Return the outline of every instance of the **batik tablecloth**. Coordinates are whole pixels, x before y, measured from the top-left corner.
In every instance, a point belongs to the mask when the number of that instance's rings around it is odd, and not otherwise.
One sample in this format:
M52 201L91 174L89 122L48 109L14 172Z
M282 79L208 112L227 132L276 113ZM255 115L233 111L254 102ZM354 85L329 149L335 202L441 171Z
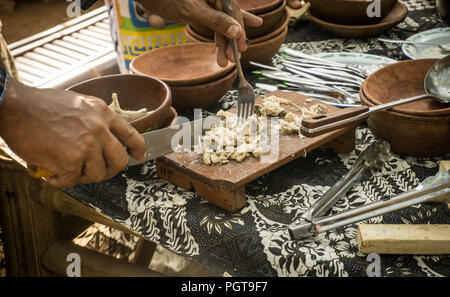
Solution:
M344 174L350 169L357 157L374 139L369 129L361 125L356 132L356 148L351 154L339 154L327 149L319 149L268 174L247 185L246 189L247 203L243 208L233 213L225 211L200 198L193 192L187 191L158 177L153 161L126 170L111 180L97 184L76 186L65 191L75 198L94 207L99 211L147 238L219 274L226 272L234 276L366 276L366 270L370 262L358 250L356 238L357 225L351 225L319 235L316 239L300 240L291 240L287 231L288 225L297 218L317 199ZM370 178L359 183L335 204L331 212L336 213L401 193L416 186L427 177L437 173L440 159L450 159L450 155L439 158L416 158L392 154L381 171ZM360 52L382 55L399 60L405 59L399 46L379 43L376 38L366 39L340 39L326 32L307 20L303 20L291 29L286 40L286 45L309 54L323 52ZM381 276L450 276L450 256L439 256L381 255ZM410 10L408 18L391 31L382 35L386 38L404 39L415 33L434 28L447 26L438 19L433 1L425 0L404 1ZM450 223L450 212L446 204L423 204L365 221L365 223L408 224ZM205 114L234 106L237 92L232 90ZM254 84L256 77L249 73L248 78ZM258 94L264 93L257 89Z

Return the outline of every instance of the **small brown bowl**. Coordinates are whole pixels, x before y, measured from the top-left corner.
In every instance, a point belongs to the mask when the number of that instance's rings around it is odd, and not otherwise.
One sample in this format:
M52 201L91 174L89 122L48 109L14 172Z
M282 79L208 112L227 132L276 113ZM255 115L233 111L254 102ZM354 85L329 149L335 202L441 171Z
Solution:
M146 116L130 123L139 133L143 133L150 128L163 126L173 114L171 110L172 94L167 84L157 79L150 77L127 74L120 74L116 75L112 75L91 79L69 87L67 90L74 91L85 95L97 97L104 100L109 105L112 101L112 94L117 93L120 104L123 109L132 110L138 110L144 108L152 112Z
M284 41L287 35L288 31L288 26L286 26L282 32L278 35L270 39L257 43L250 42L246 52L242 53L241 58L241 62L243 69L248 70L254 68L249 62L252 61L259 63L265 63L271 60L272 57L277 53ZM198 39L193 35L189 29L186 29L186 37L189 42L205 42ZM215 41L206 39L211 43Z
M394 6L397 0L380 0L381 5L380 10L380 17L369 17L367 11L368 6L375 2L372 0L309 0L311 7L311 11L313 15L320 19L334 24L351 25L366 25L378 23L389 13Z
M182 86L199 84L215 80L228 74L236 66L230 62L226 67L222 67L217 64L216 52L216 48L214 44L204 43L195 43L193 44L180 44L163 47L149 51L137 57L131 62L130 67L131 72L135 74L151 76L164 81L171 86Z
M379 23L370 25L346 25L331 23L322 19L321 19L312 12L310 8L308 11L308 15L311 20L319 26L337 36L349 38L365 38L378 35L394 27L405 19L408 14L408 9L402 2L397 2L391 11Z
M274 31L274 27L279 27L284 20L284 15L286 4L286 0L282 0L280 4L272 10L257 16L263 19L263 23L258 27L253 27L245 26L246 35L248 39L252 39L260 37L263 37L270 32ZM196 38L202 40L202 37L206 39L214 39L214 32L207 28L206 27L194 24L189 25L191 33L197 34Z
M190 24L187 24L185 28L185 33L188 41L193 42L208 42L213 43L214 41L214 36L213 36L210 38L206 37L203 35L194 30Z
M450 153L450 114L446 116L416 116L385 110L372 113L367 121L370 129L376 137L386 140L390 143L392 151L398 154L403 154L418 157L437 157ZM366 98L361 87L360 92L361 103L370 107L377 105Z
M185 111L197 108L207 109L216 103L232 86L237 76L237 69L235 69L223 77L215 81L205 83L197 85L185 86L171 86L171 88L173 99L173 106L179 111Z
M254 68L256 68L248 63L251 61L263 64L270 61L280 49L288 33L288 27L286 26L284 30L278 35L270 39L260 42L261 43L250 44L246 52L242 53L241 59L242 67L247 70Z
M290 19L287 9L285 8L281 18L266 34L260 37L252 39L250 39L250 44L254 44L262 42L270 39L280 34L281 33L288 27Z
M385 111L381 111L370 114L368 122L369 127L377 137L383 138L391 143L392 151L398 153L421 157L440 156L450 152L450 106L431 98L425 99L397 106ZM433 59L419 59L400 62L386 66L370 75L365 81L360 90L360 95L362 103L369 106L376 106L396 100L424 94L424 80L428 71L437 60Z
M379 105L399 99L425 94L424 87L424 80L428 71L438 59L418 59L400 62L389 65L377 71L368 77L365 81L362 88L365 97L375 104ZM390 110L400 113L407 114L414 116L433 116L450 115L450 104L441 102L432 98L425 99L393 107Z
M254 14L258 15L269 11L272 10L280 4L284 0L237 0L238 5L241 9L251 13Z

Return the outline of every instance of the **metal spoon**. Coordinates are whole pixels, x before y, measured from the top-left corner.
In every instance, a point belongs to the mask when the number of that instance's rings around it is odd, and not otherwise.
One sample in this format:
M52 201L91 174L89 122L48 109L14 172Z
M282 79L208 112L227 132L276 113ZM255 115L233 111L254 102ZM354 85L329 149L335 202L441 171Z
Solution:
M432 97L444 103L450 103L450 55L436 62L429 70L425 78L424 83L425 94L409 98L397 100L384 104L371 107L364 106L344 109L328 115L324 115L302 120L301 133L306 136L312 137L318 135L344 127L351 127L357 125L368 117L370 113L390 108L402 104L420 100L425 98Z

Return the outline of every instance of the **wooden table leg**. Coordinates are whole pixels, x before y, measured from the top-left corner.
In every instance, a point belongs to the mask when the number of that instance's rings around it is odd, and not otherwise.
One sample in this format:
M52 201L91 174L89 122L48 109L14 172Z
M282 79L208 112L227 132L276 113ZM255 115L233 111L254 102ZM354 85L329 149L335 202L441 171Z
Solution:
M26 171L22 168L11 166L2 162L0 165L0 215L5 245L5 250L7 270L8 276L48 276L53 275L42 267L40 258L45 249L53 242L61 237L61 233L58 227L62 226L63 218L62 214L41 205L32 199L29 190L30 178L26 176Z

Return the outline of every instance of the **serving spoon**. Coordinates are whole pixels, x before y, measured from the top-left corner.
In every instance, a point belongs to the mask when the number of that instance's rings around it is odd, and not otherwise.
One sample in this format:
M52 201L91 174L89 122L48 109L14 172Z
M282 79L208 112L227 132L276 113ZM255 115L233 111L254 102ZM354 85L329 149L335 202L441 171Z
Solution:
M369 114L375 112L393 107L399 105L431 97L444 103L450 103L450 55L437 61L429 70L425 78L424 83L425 94L413 97L402 99L371 107L365 106L344 109L336 112L307 119L302 120L302 124L300 130L303 135L311 137L335 130L340 128L356 126L364 120L368 118Z

